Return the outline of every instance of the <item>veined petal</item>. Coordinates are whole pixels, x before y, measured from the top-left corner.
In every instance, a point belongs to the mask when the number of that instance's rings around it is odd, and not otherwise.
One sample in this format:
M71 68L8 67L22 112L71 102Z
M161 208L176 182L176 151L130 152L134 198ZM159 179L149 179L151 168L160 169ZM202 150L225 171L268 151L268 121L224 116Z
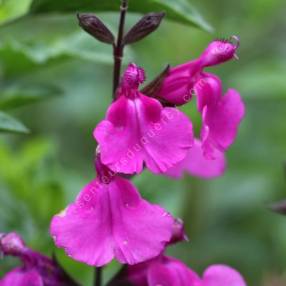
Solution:
M231 286L246 286L246 283L241 275L235 270L230 267L223 265L213 265L206 270L203 276L203 281L201 286L220 286L224 285Z
M103 184L95 180L85 187L74 204L70 205L64 213L54 217L51 226L51 233L58 247L63 247L70 256L76 260L80 261L93 266L101 266L106 264L115 258L122 263L135 264L152 258L160 254L171 237L172 233L173 218L159 206L150 204L141 198L138 192L129 181L119 177L115 177L109 184Z
M142 94L138 94L136 98L129 98L122 96L109 108L106 119L99 124L94 132L95 139L99 142L102 162L109 167L112 171L129 174L142 172L144 163L153 173L162 173L180 161L187 155L188 149L192 146L193 138L192 125L188 117L178 110L174 108L163 108L157 100L147 97Z

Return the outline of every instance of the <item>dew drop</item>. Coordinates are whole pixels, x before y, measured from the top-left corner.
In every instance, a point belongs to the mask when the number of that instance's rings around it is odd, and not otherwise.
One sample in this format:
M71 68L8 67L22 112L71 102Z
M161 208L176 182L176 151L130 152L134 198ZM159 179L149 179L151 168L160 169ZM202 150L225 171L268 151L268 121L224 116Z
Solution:
M127 245L128 243L127 239L126 241L125 239L123 242L123 245Z

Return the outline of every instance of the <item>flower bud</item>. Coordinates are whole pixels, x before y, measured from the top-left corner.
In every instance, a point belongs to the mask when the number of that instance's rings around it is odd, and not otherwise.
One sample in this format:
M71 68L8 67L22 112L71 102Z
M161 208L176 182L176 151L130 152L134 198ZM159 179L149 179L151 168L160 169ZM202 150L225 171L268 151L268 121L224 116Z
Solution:
M200 58L201 59L201 63L204 67L216 65L225 62L234 58L238 58L236 54L236 50L238 49L239 45L239 38L236 36L232 36L230 40L226 39L220 40L216 40L210 43L209 45L203 53Z
M113 34L112 33L106 26L97 16L89 14L78 14L79 25L89 34L94 37L98 40L105 43L109 44L113 44L115 39Z
M123 40L123 42L126 46L126 44L131 44L140 40L144 38L153 32L159 27L161 22L165 15L165 14L166 13L163 12L159 13L150 13L146 15L143 16L139 21L139 22L134 25L131 29L125 36Z

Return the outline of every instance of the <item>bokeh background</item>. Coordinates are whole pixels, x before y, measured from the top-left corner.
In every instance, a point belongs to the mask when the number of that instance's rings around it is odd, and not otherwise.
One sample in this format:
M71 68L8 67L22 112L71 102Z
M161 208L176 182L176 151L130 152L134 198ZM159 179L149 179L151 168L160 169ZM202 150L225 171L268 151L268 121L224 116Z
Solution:
M285 24L286 6L285 0L192 0L192 3L215 29L212 34L175 21L166 20L158 31L147 39L126 49L126 63L132 60L145 68L149 79L158 74L167 63L175 65L197 57L213 38L227 37L234 34L241 37L240 59L211 69L222 77L225 89L232 87L239 90L247 105L247 115L240 129L238 138L227 154L229 168L224 176L216 180L204 181L186 176L182 181L174 181L145 172L133 180L143 196L155 203L160 203L175 215L184 219L190 242L177 245L169 249L169 253L182 260L200 273L210 264L225 263L237 268L245 277L249 285L276 286L286 285L286 218L273 213L267 208L271 203L286 197L286 173L283 166L286 159L286 52ZM4 21L9 5L2 0L0 4L0 80L0 110L21 120L30 130L29 135L0 133L0 232L17 230L31 247L50 255L55 251L65 268L85 285L89 285L93 275L93 269L71 260L60 250L56 250L48 232L51 217L73 201L80 189L95 176L92 162L95 144L91 134L94 127L102 119L111 99L112 65L111 49L106 45L98 43L79 29L75 14L57 13L31 14L8 23ZM99 12L99 16L107 22L110 28L115 31L119 14ZM192 102L183 108L191 117L196 127L201 124ZM0 274L18 264L15 259L0 260ZM118 269L119 265L114 263L105 270L106 280ZM139 14L128 14L128 26L137 21ZM25 131L24 127L14 122L11 126L19 131ZM22 5L17 1L9 1L14 5Z

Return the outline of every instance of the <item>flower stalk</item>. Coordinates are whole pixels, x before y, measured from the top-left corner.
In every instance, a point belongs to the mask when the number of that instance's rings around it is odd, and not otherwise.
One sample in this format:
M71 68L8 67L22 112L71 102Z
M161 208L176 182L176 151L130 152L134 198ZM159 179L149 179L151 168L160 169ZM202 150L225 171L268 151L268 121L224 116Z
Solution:
M94 286L101 286L102 284L102 274L103 270L102 272L103 268L101 267L97 267L95 271L95 278L94 282L95 280Z
M120 12L120 16L118 32L117 41L113 46L114 65L113 80L113 98L115 101L116 95L116 91L119 84L122 61L124 49L123 39L124 33L125 21L128 8L128 0L122 0L121 3ZM101 286L102 284L102 273L103 268L98 266L95 270L95 276L94 285L97 286Z
M122 61L123 56L124 48L123 40L124 34L125 21L128 8L128 0L122 0L121 3L120 12L120 16L118 34L117 41L114 45L114 65L113 86L113 99L115 99L116 95L116 90L119 84Z

